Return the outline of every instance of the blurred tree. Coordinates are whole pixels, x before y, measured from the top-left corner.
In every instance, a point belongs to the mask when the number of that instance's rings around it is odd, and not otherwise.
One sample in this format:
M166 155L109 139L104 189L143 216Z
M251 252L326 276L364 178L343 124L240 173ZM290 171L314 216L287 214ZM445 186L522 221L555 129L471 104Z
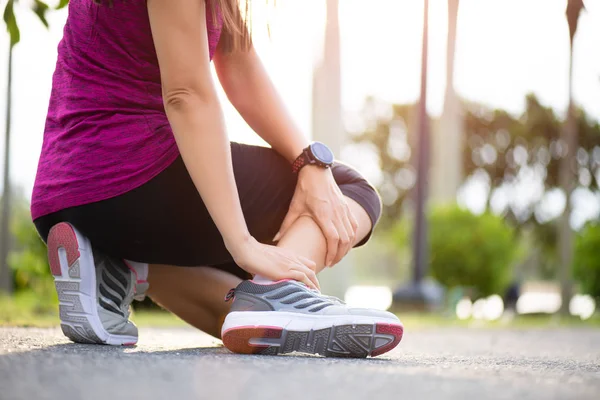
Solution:
M411 148L415 148L414 137L414 129L416 125L416 105L388 105L380 103L373 98L367 98L363 114L363 121L364 129L359 132L351 132L353 143L368 145L377 160L382 176L381 183L378 188L382 196L384 218L380 221L383 228L389 227L402 216L404 202L415 183L416 177L415 167L411 163ZM369 151L366 147L363 151Z
M465 139L463 146L463 170L466 176L463 187L473 180L482 181L488 188L486 193L488 208L504 216L520 231L526 231L536 247L532 249L539 261L536 273L546 278L555 278L559 263L556 249L558 216L557 210L564 196L559 184L560 163L567 151L560 137L562 122L551 109L542 105L535 96L529 95L526 99L524 112L519 116L514 116L503 110L493 110L476 103L463 102ZM381 227L385 230L401 217L410 199L407 195L414 183L414 169L411 163L411 142L414 135L414 105L386 105L373 99L367 99L362 117L363 123L352 132L356 155L374 160L382 171L380 179L375 179L383 200L384 206ZM587 116L583 110L575 109L580 141L576 159L578 172L574 179L580 190L598 194L600 178L600 124ZM360 168L360 160L357 156L355 161ZM554 205L548 209L548 203Z
M562 131L561 138L566 147L566 153L560 167L560 186L566 194L566 205L560 221L558 236L558 244L561 265L560 274L562 302L561 313L569 316L569 302L572 295L571 282L571 271L573 259L573 233L570 222L572 207L571 200L573 191L576 186L574 181L577 171L576 155L578 148L578 132L573 100L573 44L578 25L579 17L584 6L583 0L568 0L566 14L569 30L570 47L569 52L569 96L567 118Z
M3 13L3 18L9 33L10 44L8 50L7 82L6 101L5 141L4 160L3 189L3 197L0 227L0 291L4 291L8 293L12 292L12 280L8 264L9 240L9 226L11 202L10 171L10 141L12 106L12 68L13 48L20 40L20 31L14 11L15 5L18 0L8 0ZM31 4L32 11L35 13L43 24L48 27L46 15L50 7L44 2L40 0L34 0ZM68 4L68 0L60 0L55 9L63 8Z
M477 176L484 176L489 185L487 203L496 203L494 198L500 191L511 192L534 182L541 185L542 193L528 201L512 201L517 197L509 195L502 206L495 204L494 209L519 224L542 224L552 219L538 208L546 193L559 188L560 161L565 157L566 148L560 139L561 122L551 108L543 106L534 95L528 95L525 102L525 110L520 116L516 117L501 109L490 109L474 102L464 102L465 118L464 128L466 138L463 149L463 168L467 181ZM414 183L414 170L411 164L415 118L415 104L401 105L384 104L368 97L364 106L361 126L351 133L354 144L361 154L373 153L383 175L378 186L384 201L384 214L384 226L401 216L406 195ZM580 187L594 191L599 191L600 163L600 124L580 109L575 109L576 121L580 135L579 146L577 153L577 175L574 180Z

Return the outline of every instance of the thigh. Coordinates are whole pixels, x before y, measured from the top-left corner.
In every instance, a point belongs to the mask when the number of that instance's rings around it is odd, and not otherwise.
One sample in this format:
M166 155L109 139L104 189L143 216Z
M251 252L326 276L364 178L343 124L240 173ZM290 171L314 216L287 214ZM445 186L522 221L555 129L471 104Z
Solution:
M61 221L70 222L86 235L95 246L107 253L119 257L148 263L187 266L198 266L202 265L217 266L239 276L246 276L234 263L224 244L220 234L195 187L182 161L179 157L174 163L146 184L117 197L98 202L70 208L36 220L36 225L43 238L52 225ZM287 211L295 186L295 179L286 160L269 148L231 143L234 172L243 211L250 232L258 241L269 242L277 231Z
M96 247L113 256L154 264L186 266L215 266L242 277L247 275L235 263L225 247L221 236L192 181L182 160L178 158L173 164L147 183L122 195L102 201L63 210L36 220L36 225L43 238L53 224L63 221L69 222L79 229ZM297 178L287 161L272 149L263 147L232 143L231 147L233 167L242 209L250 232L259 242L270 243L278 230L288 210L295 189ZM380 203L377 194L364 178L349 166L340 163L333 167L332 172L343 193L357 202L366 210L374 225L380 213Z

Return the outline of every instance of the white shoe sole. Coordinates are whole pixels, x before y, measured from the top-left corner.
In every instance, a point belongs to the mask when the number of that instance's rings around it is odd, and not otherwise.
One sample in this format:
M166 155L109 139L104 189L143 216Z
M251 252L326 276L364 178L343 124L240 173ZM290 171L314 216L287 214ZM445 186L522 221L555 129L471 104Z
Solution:
M116 335L106 332L98 315L96 287L96 274L91 244L85 237L80 234L70 224L62 222L52 227L48 237L48 258L51 270L55 280L55 284L59 300L59 310L62 332L71 340L78 343L118 345L134 345L139 339L135 336Z
M240 311L228 313L222 328L222 338L226 347L235 353L275 355L295 352L324 355L330 357L345 357L360 358L379 355L389 351L397 346L403 336L403 326L398 320L356 315L329 316L325 315L309 315L289 312L271 311L259 312Z

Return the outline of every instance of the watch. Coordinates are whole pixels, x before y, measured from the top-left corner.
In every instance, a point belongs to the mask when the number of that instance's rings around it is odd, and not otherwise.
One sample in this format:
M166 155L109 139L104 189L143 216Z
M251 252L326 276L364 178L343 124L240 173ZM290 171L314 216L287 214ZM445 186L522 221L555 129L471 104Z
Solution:
M334 156L332 151L324 144L320 142L313 142L297 157L292 166L292 171L295 173L299 172L305 165L315 165L324 168L328 168L332 166L334 161Z

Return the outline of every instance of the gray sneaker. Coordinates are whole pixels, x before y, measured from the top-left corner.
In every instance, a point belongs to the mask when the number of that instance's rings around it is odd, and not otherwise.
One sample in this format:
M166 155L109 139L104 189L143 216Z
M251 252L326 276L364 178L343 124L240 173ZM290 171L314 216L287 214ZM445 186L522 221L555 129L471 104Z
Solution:
M252 281L244 281L236 288L230 291L225 300L233 299L231 311L226 318L221 332L224 345L234 353L275 355L295 352L315 354L331 357L344 357L363 358L369 356L377 356L391 350L399 344L403 334L403 326L396 316L388 312L369 309L351 308L337 298L323 295L295 281L287 280L268 284L259 284Z
M130 305L134 297L141 298L147 287L147 282L137 282L135 271L123 261L106 255L91 246L90 241L69 224L62 222L52 227L48 237L48 259L58 295L61 326L63 333L74 342L82 343L118 345L132 345L138 342L138 331L136 326L129 321Z

